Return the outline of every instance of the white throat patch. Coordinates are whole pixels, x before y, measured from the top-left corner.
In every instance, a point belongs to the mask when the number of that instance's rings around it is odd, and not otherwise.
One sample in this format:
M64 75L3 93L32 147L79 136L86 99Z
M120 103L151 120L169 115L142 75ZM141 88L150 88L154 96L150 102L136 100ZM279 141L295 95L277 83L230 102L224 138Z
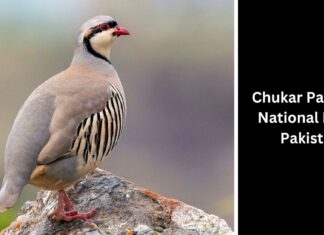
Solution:
M114 29L109 29L109 30L98 33L91 38L90 41L92 49L103 56L109 60L110 60L110 55L111 47L113 43L116 39L117 37L112 35L112 34L114 31Z

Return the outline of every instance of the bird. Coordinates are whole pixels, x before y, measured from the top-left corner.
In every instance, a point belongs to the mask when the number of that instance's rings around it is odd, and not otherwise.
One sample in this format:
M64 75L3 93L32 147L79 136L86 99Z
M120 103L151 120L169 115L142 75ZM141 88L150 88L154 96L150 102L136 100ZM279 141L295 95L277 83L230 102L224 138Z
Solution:
M78 34L71 64L63 71L53 76L37 87L25 101L18 113L8 137L4 157L4 175L0 195L0 213L15 205L24 186L30 184L42 189L58 192L58 204L54 212L50 214L49 218L55 221L64 221L87 220L96 213L95 209L84 213L78 212L66 192L75 182L94 170L111 152L116 145L124 128L126 113L126 100L124 90L120 79L112 64L110 54L113 43L121 36L130 34L126 28L119 26L115 19L110 16L100 15L88 20L82 25Z

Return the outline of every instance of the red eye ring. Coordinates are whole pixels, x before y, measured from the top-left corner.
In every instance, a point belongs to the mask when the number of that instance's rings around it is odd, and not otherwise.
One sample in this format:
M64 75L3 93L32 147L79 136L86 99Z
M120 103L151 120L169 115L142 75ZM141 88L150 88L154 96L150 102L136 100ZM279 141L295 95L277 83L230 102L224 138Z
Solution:
M102 23L104 24L99 25L99 28L104 31L104 30L108 30L109 28L109 27L106 23Z

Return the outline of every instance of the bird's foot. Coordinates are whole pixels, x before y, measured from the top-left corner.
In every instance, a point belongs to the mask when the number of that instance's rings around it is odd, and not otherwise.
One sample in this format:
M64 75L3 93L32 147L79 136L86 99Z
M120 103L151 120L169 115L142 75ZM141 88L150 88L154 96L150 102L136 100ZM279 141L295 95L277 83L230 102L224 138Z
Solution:
M95 214L96 214L96 210L93 210L89 212L83 213L79 213L76 211L68 211L66 212L57 210L49 216L50 219L56 221L62 221L69 222L79 220L84 220L88 222L93 222L93 220L87 219Z
M49 219L56 221L63 221L68 222L72 221L81 220L81 219L88 222L94 222L88 218L96 214L96 210L93 210L89 212L84 213L80 213L76 210L68 196L64 190L60 190L58 193L58 205L57 209L53 213L49 215Z
M70 210L72 211L67 211L66 210L65 215L70 216L72 216L77 214L79 213L75 210Z

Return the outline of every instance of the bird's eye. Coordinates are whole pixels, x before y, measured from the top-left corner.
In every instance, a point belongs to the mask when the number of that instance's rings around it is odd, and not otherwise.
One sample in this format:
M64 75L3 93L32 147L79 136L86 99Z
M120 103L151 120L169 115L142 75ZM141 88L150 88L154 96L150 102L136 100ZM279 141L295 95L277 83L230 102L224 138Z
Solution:
M102 23L104 24L99 25L99 28L104 31L105 30L109 29L109 27L106 23Z
M113 27L117 26L117 22L115 21L112 21L108 22L110 28L115 28Z

